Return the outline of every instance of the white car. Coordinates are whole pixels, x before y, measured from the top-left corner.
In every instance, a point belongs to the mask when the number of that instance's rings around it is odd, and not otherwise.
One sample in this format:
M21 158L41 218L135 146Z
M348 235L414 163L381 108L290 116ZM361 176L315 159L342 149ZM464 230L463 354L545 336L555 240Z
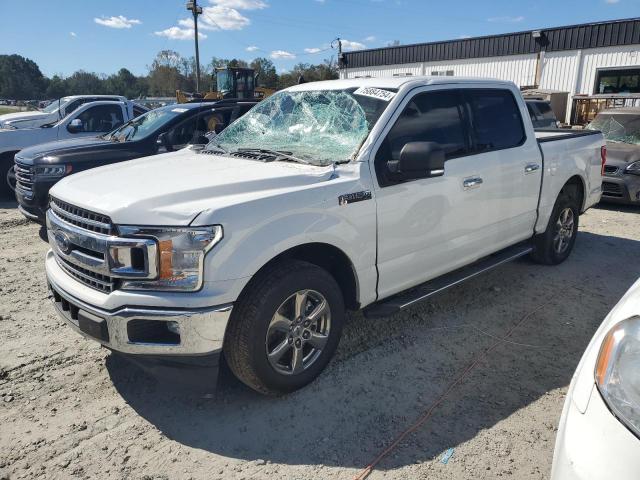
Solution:
M567 259L576 240L579 214L600 200L601 177L605 156L603 135L596 131L535 132L519 89L511 82L481 79L415 77L341 80L300 84L266 98L220 133L203 150L186 150L95 169L67 177L53 187L47 218L50 247L45 266L57 309L72 328L114 350L139 357L147 355L164 356L164 363L190 356L224 356L236 376L260 393L276 394L292 391L310 382L322 371L338 345L346 309L364 309L368 316L389 315L448 287L517 257L530 254L540 263L557 264Z
M551 476L552 480L638 480L640 476L640 280L638 280L606 317L594 336L580 362L571 382L560 421L556 442Z
M53 141L73 139L90 136L95 136L109 132L135 117L138 111L142 111L142 107L135 105L130 101L96 101L85 103L60 120L53 123L31 128L9 129L0 129L0 179L4 180L14 163L14 157L17 152L25 148ZM3 180L0 184L0 194L8 190L8 186Z
M39 110L31 111L17 112L0 115L0 129L10 129L33 128L59 121L85 103L99 101L118 101L123 102L127 101L126 97L115 95L75 95L63 97L53 101L43 108Z

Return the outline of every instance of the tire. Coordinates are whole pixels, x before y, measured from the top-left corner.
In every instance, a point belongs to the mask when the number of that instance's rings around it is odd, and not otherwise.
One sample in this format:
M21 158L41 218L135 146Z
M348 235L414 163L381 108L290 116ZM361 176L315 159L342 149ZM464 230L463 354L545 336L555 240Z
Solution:
M14 198L14 193L8 183L8 176L10 171L14 164L14 159L15 152L0 155L0 177L2 181L0 183L0 198L5 199Z
M245 289L234 306L230 322L227 328L223 350L230 369L242 382L258 392L269 395L280 395L294 391L313 381L328 364L338 345L345 316L344 299L339 285L327 271L313 264L296 260L290 260L277 264L258 274ZM304 304L306 308L304 314L300 315L302 308L298 306Z
M567 259L571 252L575 243L578 229L580 205L577 189L572 184L563 188L556 201L545 232L534 237L534 250L530 256L535 262L548 265L558 265Z

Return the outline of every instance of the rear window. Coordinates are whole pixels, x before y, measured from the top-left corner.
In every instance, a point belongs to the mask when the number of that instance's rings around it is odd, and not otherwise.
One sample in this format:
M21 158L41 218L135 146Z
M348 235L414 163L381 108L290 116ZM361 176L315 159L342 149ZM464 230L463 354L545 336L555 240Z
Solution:
M525 134L519 108L511 92L506 90L485 89L487 90L472 90L468 92L471 109L476 148L479 151L483 151L512 148L521 145L525 139Z

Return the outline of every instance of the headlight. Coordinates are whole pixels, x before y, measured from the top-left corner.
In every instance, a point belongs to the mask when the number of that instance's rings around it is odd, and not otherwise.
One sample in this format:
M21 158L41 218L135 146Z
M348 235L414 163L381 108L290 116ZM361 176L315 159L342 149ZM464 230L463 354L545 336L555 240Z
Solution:
M595 377L598 388L603 398L616 417L640 437L640 367L640 317L634 316L615 325L607 334L601 346L596 365Z
M626 167L624 171L627 173L631 174L640 175L640 161L635 161Z
M49 166L45 165L40 165L35 167L35 175L39 177L60 177L70 173L72 169L72 165L53 165Z
M154 280L127 280L122 283L122 289L149 290L192 291L202 288L203 278L204 257L211 248L222 239L223 235L222 225L188 228L140 227L120 226L119 230L123 236L137 236L154 238L158 244L157 265L158 277Z

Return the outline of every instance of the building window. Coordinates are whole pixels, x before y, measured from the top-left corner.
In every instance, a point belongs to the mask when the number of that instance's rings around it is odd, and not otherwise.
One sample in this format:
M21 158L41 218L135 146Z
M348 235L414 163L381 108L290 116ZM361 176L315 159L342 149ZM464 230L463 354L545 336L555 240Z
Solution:
M452 70L448 70L446 71L432 71L431 74L433 76L454 76L454 71Z
M595 89L595 94L613 94L636 93L640 93L640 68L624 69L598 70L597 75Z

